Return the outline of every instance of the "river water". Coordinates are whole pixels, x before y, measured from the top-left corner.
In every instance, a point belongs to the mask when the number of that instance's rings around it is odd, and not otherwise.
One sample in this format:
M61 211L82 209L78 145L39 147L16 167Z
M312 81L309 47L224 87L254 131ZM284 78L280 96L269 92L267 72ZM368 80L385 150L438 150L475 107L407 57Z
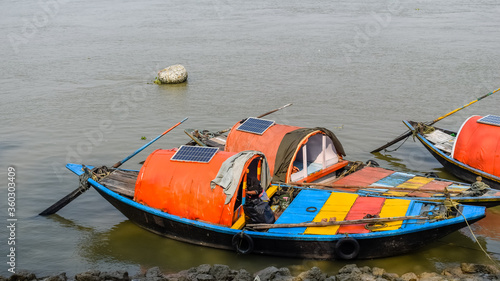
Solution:
M441 177L453 179L421 146L410 139L397 150L374 155L368 153L405 131L402 119L430 121L500 87L500 5L497 0L387 1L364 0L308 1L233 1L219 0L205 1L53 0L21 1L5 0L0 2L1 69L0 175L0 275L9 275L10 243L15 242L15 270L32 270L40 276L65 271L69 275L90 269L107 270L127 270L132 274L157 265L166 273L204 264L224 264L254 272L267 266L288 267L295 273L316 266L331 274L350 262L305 260L255 256L239 256L232 252L199 247L162 238L136 227L93 190L88 191L53 216L41 217L36 215L77 187L79 180L63 167L68 162L111 166L187 116L187 121L121 167L137 169L150 152L158 148L170 148L188 141L184 128L226 129L240 119L261 114L289 103L294 105L266 117L280 123L307 127L322 126L332 129L342 142L350 160L375 159L382 166L404 172L435 172ZM384 259L356 261L358 265L378 266L397 273L437 270L463 262L494 263L481 251L469 229L464 229L410 254ZM500 258L500 208L488 209L487 217L471 228L481 245L496 263ZM439 122L442 127L457 129L464 119L473 114L499 114L500 93L481 101ZM189 73L188 83L179 85L157 85L153 83L158 70L177 63L184 65ZM9 229L7 192L9 167L15 168L15 229Z

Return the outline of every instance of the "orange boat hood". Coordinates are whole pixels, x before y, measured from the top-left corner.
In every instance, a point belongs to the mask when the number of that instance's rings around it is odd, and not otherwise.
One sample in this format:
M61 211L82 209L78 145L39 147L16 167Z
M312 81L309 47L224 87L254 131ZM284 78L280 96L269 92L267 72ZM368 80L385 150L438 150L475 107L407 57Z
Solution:
M339 161L345 153L340 142L330 130L321 127L311 128L307 128L278 124L271 125L262 135L238 130L242 122L238 122L232 128L228 135L224 151L235 152L246 150L253 150L260 151L266 155L269 165L270 172L273 176L273 182L287 182L299 180L298 175L292 176L294 173L294 167L302 171L304 164L308 165L312 164L325 163L322 167L333 165ZM307 152L303 148L307 145Z
M163 150L159 149L149 155L140 171L136 182L134 200L139 203L158 209L170 214L193 220L198 220L227 226L231 226L235 219L233 215L234 211L241 203L241 188L244 177L244 171L250 170L249 176L256 175L257 166L262 167L263 171L262 185L268 186L270 178L265 179L265 173L269 174L265 157L260 152L248 151L238 153L218 151L208 163L177 161L171 159L177 149ZM229 180L233 189L232 194L228 195L227 186L221 187L220 175L226 176L225 186ZM239 161L239 165L232 163L228 164L228 161ZM222 170L229 165L230 170ZM219 181L214 181L219 175Z
M483 117L481 116L472 116L463 123L458 133L453 147L452 156L455 159L470 166L496 176L500 176L500 128L498 125L484 124L477 121Z

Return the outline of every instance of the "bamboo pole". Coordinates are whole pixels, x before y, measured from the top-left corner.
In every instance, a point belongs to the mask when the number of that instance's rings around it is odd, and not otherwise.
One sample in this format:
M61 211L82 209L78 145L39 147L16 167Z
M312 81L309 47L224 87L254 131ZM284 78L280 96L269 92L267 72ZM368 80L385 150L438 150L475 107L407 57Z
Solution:
M310 186L317 186L318 189L323 189L330 190L335 189L343 191L346 189L385 189L395 191L417 191L427 193L446 193L444 192L459 194L463 192L446 191L446 189L440 190L424 190L408 188L391 187L381 186L366 186L346 185L342 185L315 183L306 183L294 182L290 182L289 185ZM321 188L325 186L327 188Z
M371 218L355 220L339 221L317 222L294 223L286 224L249 224L245 225L254 229L261 229L282 228L305 227L322 227L338 225L343 225L364 224L369 223L388 222L408 220L412 219L421 220L426 220L430 218L423 216L402 216L400 217Z

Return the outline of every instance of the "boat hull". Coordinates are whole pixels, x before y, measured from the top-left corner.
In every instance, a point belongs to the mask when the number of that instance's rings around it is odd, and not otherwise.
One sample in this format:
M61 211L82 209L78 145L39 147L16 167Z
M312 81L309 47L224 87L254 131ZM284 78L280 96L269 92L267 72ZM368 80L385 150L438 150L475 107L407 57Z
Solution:
M480 176L482 177L482 181L487 184L492 188L496 189L500 189L500 178L490 174L474 168L464 164L452 158L439 149L437 148L422 135L420 134L416 134L416 137L438 162L448 171L455 176L460 179L471 183L475 182L477 177ZM412 131L416 130L412 125L411 121L403 121L406 126Z
M108 201L125 216L140 227L162 236L184 242L221 249L235 251L233 244L234 237L241 235L241 230L231 229L200 222L187 220L166 215L159 211L139 204L125 197L119 195L101 186L93 184L94 188ZM340 259L335 250L336 245L345 235L332 235L328 236L318 235L290 235L274 234L252 231L244 231L251 240L252 245L251 253L298 258L323 259ZM348 236L355 239L359 244L359 252L355 258L362 259L379 258L397 255L413 251L429 243L445 236L467 225L463 219L460 223L452 224L445 224L441 227L427 229L423 231L411 231L400 234L393 232L389 234L358 235L354 234ZM484 217L484 213L468 221L472 223Z

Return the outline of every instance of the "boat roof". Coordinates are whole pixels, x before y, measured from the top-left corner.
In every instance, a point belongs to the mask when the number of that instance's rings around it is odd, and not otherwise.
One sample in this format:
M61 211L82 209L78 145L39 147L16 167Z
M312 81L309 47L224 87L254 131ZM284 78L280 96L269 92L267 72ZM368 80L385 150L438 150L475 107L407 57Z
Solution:
M315 162L319 162L320 155L329 154L327 157L345 156L344 149L334 133L327 129L322 127L308 128L279 124L273 122L265 122L267 127L259 131L250 132L246 130L240 130L240 126L246 125L246 120L242 120L234 125L229 133L226 141L225 150L231 152L236 152L249 149L263 152L266 156L269 163L270 171L273 176L273 182L289 182L291 177L293 165L295 161L299 161L302 166L302 154L298 152L308 142L308 153L306 159L309 163ZM321 136L325 136L327 140L323 146ZM259 118L251 118L254 120Z
M471 116L463 123L457 135L452 152L452 158L477 169L496 176L500 176L500 116L489 115L485 117L479 116Z

